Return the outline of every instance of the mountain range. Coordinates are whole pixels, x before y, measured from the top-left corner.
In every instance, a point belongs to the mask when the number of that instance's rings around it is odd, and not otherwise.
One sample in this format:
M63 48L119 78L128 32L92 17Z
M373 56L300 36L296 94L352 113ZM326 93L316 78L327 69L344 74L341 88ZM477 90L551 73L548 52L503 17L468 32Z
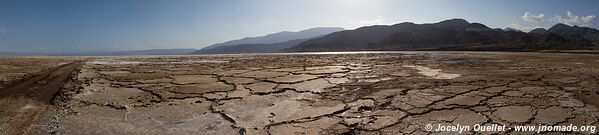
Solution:
M75 52L53 53L48 53L26 52L20 52L4 51L0 51L0 55L31 55L52 56L115 56L136 55L181 55L190 54L198 50L196 49L152 49L148 50L144 50L122 51L97 51L79 52Z
M526 51L549 50L567 50L590 49L596 49L599 44L599 31L592 28L574 26L570 26L563 24L557 24L547 30L541 29L536 29L528 33L509 29L504 30L500 29L493 29L479 23L470 23L462 19L452 19L436 23L428 24L401 23L389 26L372 26L359 28L355 30L351 30L338 32L327 35L320 38L309 40L287 49L284 51L345 51L368 50L464 50L487 51Z
M242 44L226 46L219 46L214 48L208 49L202 49L194 52L194 53L199 54L226 54L247 53L273 53L280 52L285 49L290 48L309 39L295 39L288 41L279 43L267 44Z
M285 31L258 37L248 37L240 39L228 41L221 43L214 44L207 47L203 48L196 53L210 53L214 52L209 49L219 48L213 51L215 52L223 52L223 51L231 53L237 53L234 51L224 51L227 50L234 50L237 48L247 48L250 46L259 46L266 47L275 46L293 42L292 40L296 40L313 38L319 36L326 35L338 31L345 30L340 27L318 27L295 32ZM265 52L266 51L276 50L276 48L265 48ZM225 49L226 46L236 46L229 49ZM274 45L266 45L268 44L276 44ZM247 47L245 45L250 45ZM258 49L254 51L259 51Z
M249 43L245 43L215 47L200 50L194 53L250 53L273 52L300 52L323 51L362 51L366 50L379 51L416 50L442 50L489 51L528 51L551 50L580 50L599 49L599 31L592 28L557 24L548 29L539 28L528 32L523 32L519 30L510 28L503 29L495 28L490 28L480 23L471 23L463 19L451 19L436 23L418 24L407 22L391 25L379 25L362 27L352 30L346 30L334 32L325 35L309 38L301 37L295 38L289 37L288 41L276 43L265 43L259 44ZM237 42L240 40L233 40Z
M51 55L72 56L115 56L136 55L180 55L189 54L194 52L198 50L196 49L150 49L148 50L143 50L123 51L95 51L91 52L71 53L66 53L48 54Z

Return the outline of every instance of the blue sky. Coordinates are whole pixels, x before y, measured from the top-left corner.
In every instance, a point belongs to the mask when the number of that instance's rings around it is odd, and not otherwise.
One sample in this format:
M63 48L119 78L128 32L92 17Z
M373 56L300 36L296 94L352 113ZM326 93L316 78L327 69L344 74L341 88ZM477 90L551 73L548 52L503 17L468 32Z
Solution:
M316 27L342 27L349 29L370 25L383 24L392 24L402 22L431 23L453 18L462 18L472 22L479 22L495 28L513 27L526 31L536 27L549 27L556 23L563 23L598 28L596 16L599 12L599 1L587 0L440 0L291 0L129 0L1 0L0 5L0 51L60 52L102 51L176 48L201 48L211 44L244 37L257 36L283 31L296 31Z

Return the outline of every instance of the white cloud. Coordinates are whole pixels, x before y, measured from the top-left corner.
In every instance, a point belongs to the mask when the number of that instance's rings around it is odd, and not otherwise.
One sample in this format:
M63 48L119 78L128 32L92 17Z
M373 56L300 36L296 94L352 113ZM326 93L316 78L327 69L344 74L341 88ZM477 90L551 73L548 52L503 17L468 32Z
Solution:
M554 17L549 17L545 18L545 14L536 14L536 15L529 12L525 12L523 16L521 16L521 19L528 22L533 22L537 24L538 25L553 25L553 23L563 23L569 25L573 25L585 27L591 27L597 22L596 20L596 16L594 15L580 16L574 14L570 11L566 11L566 16L555 15ZM532 30L536 28L542 28L541 26L521 25L522 24L510 23L509 27L517 29L524 31L528 31Z
M557 15L550 20L553 21L560 23L564 23L564 24L580 26L587 27L593 26L596 22L596 16L594 15L582 16L574 15L571 11L567 11L566 17L563 17L559 15Z
M345 28L352 29L357 28L365 26L380 25L388 25L392 24L388 22L381 16L377 16L377 18L368 20L363 20L355 21L347 23L347 27Z
M533 22L537 23L544 22L545 20L544 16L546 15L542 14L535 15L528 12L525 12L523 16L521 16L522 19L529 22Z
M0 28L0 34L3 34L9 32L4 28Z

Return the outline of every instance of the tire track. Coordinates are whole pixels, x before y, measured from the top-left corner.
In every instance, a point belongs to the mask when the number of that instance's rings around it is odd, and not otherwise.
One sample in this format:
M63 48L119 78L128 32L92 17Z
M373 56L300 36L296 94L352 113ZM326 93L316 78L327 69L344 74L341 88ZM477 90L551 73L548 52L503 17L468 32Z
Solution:
M79 61L73 62L56 67L51 68L38 73L29 78L9 85L0 91L0 134L12 135L13 134L26 134L31 127L47 112L53 111L55 108L52 103L52 100L57 93L64 85L64 84L76 69L77 69L85 62Z

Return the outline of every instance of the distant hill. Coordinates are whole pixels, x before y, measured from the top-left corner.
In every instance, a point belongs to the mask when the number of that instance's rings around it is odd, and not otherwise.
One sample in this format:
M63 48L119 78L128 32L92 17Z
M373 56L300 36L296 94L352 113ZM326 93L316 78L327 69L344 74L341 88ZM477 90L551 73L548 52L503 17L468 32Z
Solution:
M26 52L16 52L4 51L0 51L0 55L11 55L32 56L34 55L39 56L114 56L135 55L180 55L189 54L193 52L197 51L197 49L151 49L150 50L146 50L124 51L96 51L82 52L60 53L48 53Z
M51 55L72 56L114 56L135 55L180 55L189 54L193 52L197 51L197 49L152 49L148 50L144 50L124 51L98 51L90 52L70 53L63 53L48 54L46 55Z
M245 44L226 46L221 46L210 49L199 50L193 53L198 54L228 54L249 53L270 53L281 52L281 50L289 48L294 46L309 39L295 39L297 40L293 40L285 42L269 44Z
M563 50L586 49L597 48L599 41L599 34L596 29L584 27L570 26L563 24L557 24L544 32L542 29L534 30L529 33L522 32L514 29L493 29L479 23L471 23L462 19L452 19L430 24L416 24L408 22L387 26L381 25L364 27L353 30L349 30L337 32L317 38L308 40L290 48L283 50L287 52L316 51L345 51L368 50L468 50L491 51L524 51L547 50Z
M318 27L295 32L293 32L285 31L258 37L248 37L240 39L228 41L221 43L214 44L207 47L201 49L201 50L205 50L214 48L222 46L228 46L246 44L270 44L286 42L292 40L301 39L305 39L323 35L326 35L337 31L341 31L345 29L338 27Z
M9 56L17 56L17 55L21 56L36 55L44 55L40 53L27 52L23 52L9 51L0 51L0 55Z

